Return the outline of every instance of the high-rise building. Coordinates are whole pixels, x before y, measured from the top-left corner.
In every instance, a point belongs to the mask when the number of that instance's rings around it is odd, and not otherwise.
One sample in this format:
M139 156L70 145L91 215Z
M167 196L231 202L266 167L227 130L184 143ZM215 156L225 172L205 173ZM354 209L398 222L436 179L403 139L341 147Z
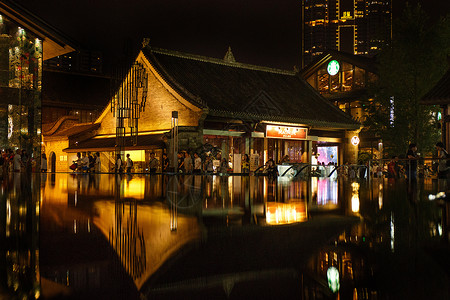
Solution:
M103 70L102 69L102 53L97 51L78 50L78 51L73 52L58 56L48 60L44 64L44 68L55 70L67 72L90 73L94 73L101 74Z
M383 45L389 43L391 36L391 27L392 5L391 0L304 0L302 3L302 19L303 35L302 64L304 66L312 61L326 50L336 50L358 55L372 56L380 51Z

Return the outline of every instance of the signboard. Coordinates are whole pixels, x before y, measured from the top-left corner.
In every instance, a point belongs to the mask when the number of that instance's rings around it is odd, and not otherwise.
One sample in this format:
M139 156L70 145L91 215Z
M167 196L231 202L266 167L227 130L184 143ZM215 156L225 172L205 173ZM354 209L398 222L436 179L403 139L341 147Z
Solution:
M253 172L259 167L259 156L256 152L256 154L251 154L250 157L250 171Z
M266 130L266 137L269 138L291 139L298 139L305 140L307 137L307 128L299 127L292 127L273 125L267 125Z
M333 76L337 74L339 72L340 66L338 62L339 61L333 60L329 62L327 66L327 70L329 74L329 75Z

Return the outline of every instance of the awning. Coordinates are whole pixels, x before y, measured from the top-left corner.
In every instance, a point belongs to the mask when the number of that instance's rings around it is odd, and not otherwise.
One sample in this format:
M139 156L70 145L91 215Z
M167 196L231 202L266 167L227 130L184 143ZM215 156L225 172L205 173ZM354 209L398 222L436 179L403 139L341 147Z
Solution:
M75 142L71 143L70 147L62 150L65 152L74 153L72 152L95 151L114 151L116 146L116 137L101 138L103 137L93 137L93 138L79 142ZM137 142L134 146L130 136L125 136L124 150L137 150L158 149L165 148L164 133L160 134L138 135Z

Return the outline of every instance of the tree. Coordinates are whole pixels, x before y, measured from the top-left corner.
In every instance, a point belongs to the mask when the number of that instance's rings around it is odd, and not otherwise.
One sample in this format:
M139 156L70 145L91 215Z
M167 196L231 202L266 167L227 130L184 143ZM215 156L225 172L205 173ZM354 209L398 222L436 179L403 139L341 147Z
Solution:
M436 117L440 107L425 106L419 104L420 100L433 86L441 77L447 69L446 59L450 43L450 26L448 20L442 20L436 24L431 25L420 5L411 6L407 5L401 18L394 22L394 36L391 44L386 47L377 57L379 72L379 79L371 88L372 100L365 105L367 115L366 128L374 133L383 140L386 155L405 153L409 143L415 142L424 153L431 151L436 141L440 140Z

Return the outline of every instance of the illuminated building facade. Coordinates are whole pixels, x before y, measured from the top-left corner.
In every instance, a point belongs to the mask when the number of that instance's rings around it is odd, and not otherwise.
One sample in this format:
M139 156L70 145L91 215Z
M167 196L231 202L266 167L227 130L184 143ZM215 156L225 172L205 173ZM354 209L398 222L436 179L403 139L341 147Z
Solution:
M44 144L48 157L56 157L55 171L66 171L78 152L101 152L102 172L110 172L117 152L131 154L135 172L144 172L149 160L149 155L153 150L160 161L165 148L172 161L177 161L170 155L171 147L176 144L179 151L186 150L201 152L207 147L219 152L222 158L227 158L235 173L240 173L242 155L247 154L255 159L256 163L250 165L251 172L271 158L278 162L287 154L294 163L310 163L320 146L336 147L337 151L331 158L332 162L353 161L350 157L356 156L355 147L345 142L359 131L360 123L330 104L294 72L242 64L230 59L218 59L154 48L147 45L143 47L130 70L123 74L119 87L108 105L95 123L73 126L68 118L44 133ZM174 130L174 118L178 126ZM175 119L171 112L177 112ZM179 142L174 139L175 133Z
M390 41L391 35L391 11L392 5L391 0L306 0L302 2L302 16L303 38L302 61L303 66L307 65L326 50L335 50L345 52L352 54L371 56L379 52L383 46Z
M0 130L4 133L0 137L0 147L4 149L9 148L14 149L18 148L25 149L36 157L39 157L41 134L41 114L42 68L45 60L74 50L67 40L55 29L14 3L3 0L0 4Z
M305 80L326 99L331 103L335 105L361 123L365 121L365 114L362 100L367 100L369 97L367 90L369 86L378 80L378 71L375 59L371 58L347 53L339 51L327 50L316 58L314 62L310 64L300 72L300 76ZM376 137L370 136L362 129L359 136L361 142L359 148L377 148L378 140Z

